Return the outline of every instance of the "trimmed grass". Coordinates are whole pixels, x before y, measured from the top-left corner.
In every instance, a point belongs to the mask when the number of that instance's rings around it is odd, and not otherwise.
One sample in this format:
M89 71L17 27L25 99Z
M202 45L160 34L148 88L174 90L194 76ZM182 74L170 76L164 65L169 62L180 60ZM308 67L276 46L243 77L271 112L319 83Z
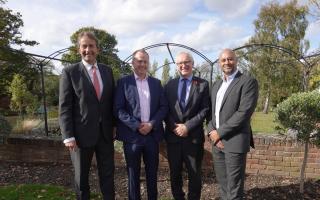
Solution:
M252 117L252 121L251 122L253 133L258 134L260 133L265 134L267 133L272 134L277 132L274 128L278 125L275 121L275 113L269 112L268 114L264 114L261 112L255 112Z
M45 200L72 200L76 198L73 191L70 190L59 186L46 185L32 184L23 184L21 185L16 185L4 186L0 187L0 200L21 200L19 199L28 200L42 199ZM91 197L92 200L102 200L101 196L96 194L92 194Z

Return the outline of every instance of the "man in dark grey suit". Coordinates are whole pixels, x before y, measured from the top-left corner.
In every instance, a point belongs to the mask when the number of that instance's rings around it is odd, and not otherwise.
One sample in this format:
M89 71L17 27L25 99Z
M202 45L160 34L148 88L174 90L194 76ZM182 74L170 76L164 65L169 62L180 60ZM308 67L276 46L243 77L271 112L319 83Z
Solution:
M59 108L59 120L65 146L69 148L73 165L75 170L75 187L77 198L83 200L90 199L90 191L88 178L93 154L95 153L96 157L101 191L105 200L110 199L114 199L114 159L113 130L114 122L112 112L113 104L114 80L111 68L105 65L97 63L96 58L99 52L98 45L98 41L92 32L80 32L78 39L78 47L83 61L76 64L64 68L60 81Z
M215 172L219 186L220 196L222 200L228 200L243 199L243 193L247 153L250 149L250 144L253 143L250 123L250 119L256 107L258 96L258 82L253 78L243 74L237 70L237 58L234 52L230 49L224 49L220 55L219 60L219 64L223 72L223 78L215 83L212 88L212 94L211 98L212 106L212 118L208 125L208 134L213 144L212 148L213 160Z
M169 112L166 119L166 124L165 137L167 144L167 150L170 172L171 187L173 196L176 200L181 200L185 199L185 195L182 189L183 184L182 175L183 163L185 164L189 178L188 193L188 200L199 200L201 195L202 182L201 179L201 165L203 157L204 147L204 136L203 123L209 111L209 91L208 82L202 79L192 75L194 62L193 58L189 53L183 52L178 54L176 59L177 69L179 71L180 77L169 81L165 87L165 95L169 104Z

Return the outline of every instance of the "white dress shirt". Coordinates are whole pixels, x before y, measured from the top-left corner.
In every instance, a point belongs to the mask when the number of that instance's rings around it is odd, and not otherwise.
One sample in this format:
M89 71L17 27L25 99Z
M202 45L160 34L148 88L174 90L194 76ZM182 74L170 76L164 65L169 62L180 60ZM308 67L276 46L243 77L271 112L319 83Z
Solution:
M216 128L217 129L219 128L220 118L219 114L220 114L221 105L225 94L229 86L234 79L235 75L239 72L238 71L237 69L234 73L229 76L228 76L224 74L223 76L223 80L222 84L217 93L216 98L215 110Z

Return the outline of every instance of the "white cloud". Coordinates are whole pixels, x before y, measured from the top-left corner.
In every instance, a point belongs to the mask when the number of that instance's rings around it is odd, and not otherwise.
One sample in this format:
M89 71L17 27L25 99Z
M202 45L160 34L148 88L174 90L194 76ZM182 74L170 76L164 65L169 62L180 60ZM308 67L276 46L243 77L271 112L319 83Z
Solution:
M193 9L193 6L197 0L129 0L131 1L125 0L95 0L94 3L95 3L97 15L96 16L97 21L100 21L101 25L107 29L110 29L117 34L123 35L135 34L144 32L149 29L157 26L163 23L171 23L180 19Z
M60 4L56 4L59 2L42 1L24 2L11 0L7 5L9 8L14 7L14 12L20 12L24 23L24 27L20 29L23 35L23 39L35 40L41 44L33 47L26 47L26 50L30 51L30 52L48 55L56 50L68 47L71 43L69 38L74 31L81 27L86 18L88 20L88 16L79 9L78 5L71 2L60 2ZM77 9L79 15L75 15L74 9Z
M201 51L206 52L211 51L216 48L222 45L229 45L243 34L241 28L222 23L215 19L204 21L200 22L200 23L196 30L192 32L184 34L178 34L173 37L173 42L184 44Z
M307 28L306 33L306 38L318 37L320 34L320 22L313 22L312 23L311 22Z
M243 1L235 0L229 0L225 1L217 0L204 0L205 5L206 5L209 10L218 12L228 18L233 18L240 17L246 15L255 4L257 2L254 0L241 0Z

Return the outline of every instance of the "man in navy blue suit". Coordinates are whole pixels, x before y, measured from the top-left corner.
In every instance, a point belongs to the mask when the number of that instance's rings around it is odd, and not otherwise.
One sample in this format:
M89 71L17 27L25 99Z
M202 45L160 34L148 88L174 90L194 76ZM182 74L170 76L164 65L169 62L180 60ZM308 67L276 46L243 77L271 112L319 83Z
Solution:
M168 106L165 98L163 89L159 80L147 75L149 64L149 55L144 49L134 51L132 64L134 73L118 80L114 104L114 109L115 115L118 119L117 128L117 139L123 142L124 152L127 166L128 178L128 192L129 200L141 200L140 189L140 179L141 157L143 157L145 167L147 188L148 196L148 200L156 200L158 195L157 188L157 173L159 161L159 141L162 139L164 131L162 122L166 115L168 110Z

